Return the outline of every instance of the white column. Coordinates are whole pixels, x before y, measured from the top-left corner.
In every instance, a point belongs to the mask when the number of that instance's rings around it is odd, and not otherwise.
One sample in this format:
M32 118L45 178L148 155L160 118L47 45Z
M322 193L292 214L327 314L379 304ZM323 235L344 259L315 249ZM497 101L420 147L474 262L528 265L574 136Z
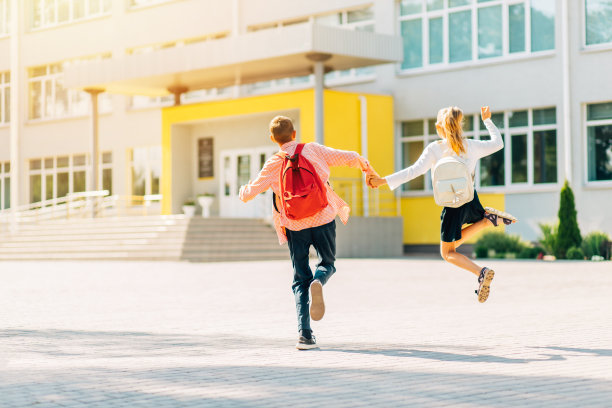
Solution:
M91 164L90 177L90 191L100 191L99 178L99 168L100 170L99 161L99 120L98 99L98 95L103 92L103 90L97 89L86 89L85 91L90 94L91 104L90 129L91 130L90 147ZM97 197L91 197L92 203L92 217L96 216L96 204Z
M320 144L324 144L324 79L325 69L324 62L328 60L332 57L330 54L320 53L312 53L305 56L310 60L314 62L314 66L313 70L315 82L314 88L315 94L315 141Z
M315 141L320 144L324 144L324 67L323 62L319 61L314 63L315 93L314 97L315 99Z
M20 60L21 56L20 47L20 38L22 22L22 14L21 9L23 2L20 0L11 0L11 9L10 22L11 26L10 35L10 72L11 76L10 87L11 91L10 106L10 186L11 190L10 195L11 215L11 231L17 230L17 211L19 204L19 185L20 156L19 147L19 137L22 119L19 107L20 103L19 97L21 88L20 83L21 79Z
M570 59L570 46L569 31L570 27L569 22L569 0L562 0L562 8L561 13L562 17L561 26L563 50L562 52L563 70L563 124L564 148L564 169L565 177L571 185L572 179L572 140L571 115L572 111L571 106L571 102Z

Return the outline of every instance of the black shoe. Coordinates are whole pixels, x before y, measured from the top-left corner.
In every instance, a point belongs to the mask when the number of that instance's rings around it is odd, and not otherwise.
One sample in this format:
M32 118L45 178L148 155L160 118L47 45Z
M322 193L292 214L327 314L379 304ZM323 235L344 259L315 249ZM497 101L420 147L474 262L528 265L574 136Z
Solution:
M310 330L302 330L297 343L296 348L300 350L307 350L317 348L316 342L316 338L315 337Z

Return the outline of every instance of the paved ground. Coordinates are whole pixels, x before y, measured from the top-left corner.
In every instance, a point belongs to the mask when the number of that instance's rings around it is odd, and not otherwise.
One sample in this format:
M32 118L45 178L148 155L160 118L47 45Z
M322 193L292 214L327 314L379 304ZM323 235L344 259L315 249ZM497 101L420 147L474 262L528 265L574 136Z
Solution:
M296 339L293 297L289 290L291 275L287 262L216 264L152 263L0 263L0 408L13 407L357 407L421 407L612 407L612 263L551 263L492 261L497 272L488 303L478 304L473 293L475 278L440 261L403 260L339 260L339 270L326 287L327 314L323 321L313 324L321 350L301 352L293 349Z

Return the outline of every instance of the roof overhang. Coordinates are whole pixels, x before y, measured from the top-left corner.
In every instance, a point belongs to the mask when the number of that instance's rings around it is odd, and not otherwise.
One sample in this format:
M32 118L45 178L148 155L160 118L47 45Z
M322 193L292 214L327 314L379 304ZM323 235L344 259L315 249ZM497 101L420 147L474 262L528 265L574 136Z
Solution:
M67 67L65 71L65 83L67 87L79 89L96 88L112 93L154 96L170 94L169 89L195 90L229 86L237 83L244 84L281 78L307 75L312 73L313 55L326 54L331 56L324 63L327 68L337 70L362 67L402 61L402 37L362 31L357 31L308 23L275 29L265 30L246 34L151 52L146 54L125 56Z

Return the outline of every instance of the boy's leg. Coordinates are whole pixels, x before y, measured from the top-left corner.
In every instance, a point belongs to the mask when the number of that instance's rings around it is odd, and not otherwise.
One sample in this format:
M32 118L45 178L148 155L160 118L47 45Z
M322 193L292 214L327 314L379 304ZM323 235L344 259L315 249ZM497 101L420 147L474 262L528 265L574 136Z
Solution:
M311 238L310 229L299 231L294 231L286 230L287 234L289 248L294 271L294 275L292 287L295 298L298 323L298 330L311 330L310 324L309 301L309 286L313 278L312 272L309 265L309 250L311 243Z
M313 245L319 258L319 262L315 272L314 279L320 281L323 286L336 270L334 265L335 261L336 247L336 229L335 220L327 224L313 228Z
M310 314L313 320L321 320L325 313L325 306L322 287L329 279L335 271L334 261L335 263L335 221L325 225L313 228L313 244L319 257L319 262L317 266L313 282L310 287L312 301L310 309Z

